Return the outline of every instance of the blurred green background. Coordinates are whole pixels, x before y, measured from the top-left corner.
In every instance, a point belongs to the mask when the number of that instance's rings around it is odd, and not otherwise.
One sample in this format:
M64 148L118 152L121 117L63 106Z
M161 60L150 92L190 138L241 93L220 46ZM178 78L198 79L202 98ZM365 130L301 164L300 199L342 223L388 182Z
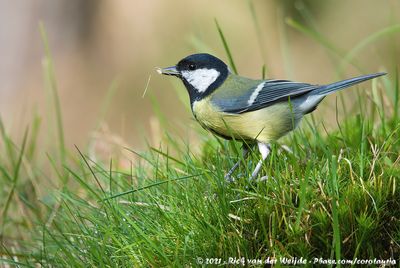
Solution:
M42 67L43 45L37 24L42 21L46 29L53 58L63 114L66 144L82 146L90 140L95 140L95 148L106 152L111 144L123 145L143 148L146 140L157 144L162 131L155 117L153 100L159 104L158 108L167 120L167 129L190 139L193 135L186 126L193 123L190 112L181 100L186 98L185 88L172 78L156 75L155 67L172 65L188 54L200 52L209 52L223 59L227 59L215 25L214 17L218 20L228 42L240 74L259 79L263 63L268 69L268 77L290 79L313 83L327 83L342 78L357 75L361 72L350 65L345 65L344 75L340 77L336 68L341 59L326 46L291 26L293 21L321 34L323 40L332 44L340 51L348 51L370 35L400 21L400 1L361 0L291 1L256 0L252 1L234 0L207 1L163 0L142 1L136 0L65 0L9 1L1 0L0 5L0 115L8 132L19 137L35 113L43 116L42 125L51 124L54 112L46 99ZM355 60L369 73L395 68L398 63L399 48L393 44L399 44L399 34L387 35L365 47L356 55ZM117 88L100 128L94 130L114 80ZM321 105L335 107L335 97L330 97ZM349 91L345 96L351 102L356 93ZM151 79L144 99L142 96L150 74ZM335 116L331 113L325 117L327 122ZM41 132L42 139L48 136Z

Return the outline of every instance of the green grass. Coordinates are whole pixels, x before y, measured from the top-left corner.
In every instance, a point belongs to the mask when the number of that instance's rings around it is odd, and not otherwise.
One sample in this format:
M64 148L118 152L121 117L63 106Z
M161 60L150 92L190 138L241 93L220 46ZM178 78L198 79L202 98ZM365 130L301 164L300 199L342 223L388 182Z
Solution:
M326 137L298 131L289 141L293 153L285 152L276 144L263 172L271 177L267 182L251 184L246 180L258 158L255 154L245 168L240 170L244 177L231 185L224 181L224 172L237 160L231 143L210 138L204 146L202 155L193 156L184 144L174 146L176 157L155 149L141 155L142 162L130 172L113 170L91 160L82 153L78 164L64 168L73 182L71 186L54 193L55 199L51 202L42 199L44 215L33 220L31 241L20 241L18 249L19 262L33 267L36 262L43 265L78 266L176 266L196 264L197 257L217 257L227 261L229 257L243 257L253 259L261 259L297 256L312 260L319 257L336 259L375 258L385 259L399 255L400 237L399 218L400 213L398 183L400 172L398 153L400 149L399 125L392 121L386 125L375 126L358 116L342 123L342 132L332 132ZM20 160L26 146L26 137L19 154L10 180L12 193L34 211L38 209L25 199L24 187L14 187L20 166ZM3 235L3 262L11 262L16 253L7 248L7 236ZM46 225L47 219L59 201L60 205L50 225ZM5 223L11 224L12 219L8 219ZM60 180L64 177L60 171Z
M270 177L267 182L251 183L247 180L259 158L258 152L253 152L236 173L237 181L228 185L223 178L225 174L238 158L241 143L224 141L208 134L203 137L202 153L193 155L190 144L166 134L163 149L150 147L146 152L136 152L127 148L140 159L130 170L117 169L119 162L111 159L109 163L94 162L83 149L65 149L60 105L46 36L41 26L46 54L44 72L55 109L58 149L48 154L51 170L47 171L37 158L36 139L40 121L36 116L33 125L19 141L12 139L0 120L0 181L1 231L0 264L12 264L23 267L49 266L100 267L167 267L196 266L200 260L228 261L229 257L250 259L287 258L302 257L312 262L315 258L332 259L398 259L400 255L400 192L398 188L400 175L400 126L398 101L399 87L397 71L373 84L371 101L360 95L358 102L364 106L355 114L336 115L338 130L326 132L323 125L311 117L304 121L301 128L281 141L290 147L291 153L275 143L261 173ZM235 66L226 37L216 21L220 36L232 66ZM324 38L316 33L312 35L325 44ZM291 25L305 30L300 24L292 21ZM345 59L351 62L357 50ZM334 45L326 44L327 49L335 51Z

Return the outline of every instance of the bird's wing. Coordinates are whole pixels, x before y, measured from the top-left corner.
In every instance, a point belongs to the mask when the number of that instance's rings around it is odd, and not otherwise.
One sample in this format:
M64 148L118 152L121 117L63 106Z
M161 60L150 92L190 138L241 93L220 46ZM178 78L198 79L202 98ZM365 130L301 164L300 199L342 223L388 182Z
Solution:
M280 101L284 101L290 98L294 98L305 94L320 87L321 86L304 83L300 83L284 80L250 80L253 81L257 81L250 84L250 88L248 87L249 83L230 83L221 90L217 90L211 97L212 103L218 107L222 112L240 114L240 113L252 111L264 108Z

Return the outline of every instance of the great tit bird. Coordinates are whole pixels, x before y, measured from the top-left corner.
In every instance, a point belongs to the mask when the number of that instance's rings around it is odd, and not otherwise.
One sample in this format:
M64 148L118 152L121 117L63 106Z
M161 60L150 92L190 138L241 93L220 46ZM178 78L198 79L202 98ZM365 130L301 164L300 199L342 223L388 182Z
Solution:
M209 54L202 53L188 56L179 61L176 66L157 69L160 74L176 76L181 79L189 94L192 112L195 118L202 127L226 139L234 138L244 142L243 153L245 158L249 149L247 145L257 144L261 154L261 158L252 174L250 179L255 179L270 151L270 142L279 139L290 131L294 130L304 115L313 112L321 101L329 94L373 78L384 75L386 73L376 73L352 78L326 85L316 85L285 80L257 80L244 77L233 74L223 61ZM231 176L239 164L239 160L225 176L226 180L231 180Z

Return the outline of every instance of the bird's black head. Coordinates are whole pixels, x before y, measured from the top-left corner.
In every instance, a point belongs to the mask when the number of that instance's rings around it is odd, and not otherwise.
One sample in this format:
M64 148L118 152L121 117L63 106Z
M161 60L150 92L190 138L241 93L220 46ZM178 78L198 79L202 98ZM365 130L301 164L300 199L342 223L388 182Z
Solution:
M160 74L171 75L178 77L182 80L188 91L192 103L203 98L211 93L223 83L229 74L229 70L226 64L219 59L209 54L202 53L200 54L195 54L188 56L183 59L175 66L162 69L159 70Z

